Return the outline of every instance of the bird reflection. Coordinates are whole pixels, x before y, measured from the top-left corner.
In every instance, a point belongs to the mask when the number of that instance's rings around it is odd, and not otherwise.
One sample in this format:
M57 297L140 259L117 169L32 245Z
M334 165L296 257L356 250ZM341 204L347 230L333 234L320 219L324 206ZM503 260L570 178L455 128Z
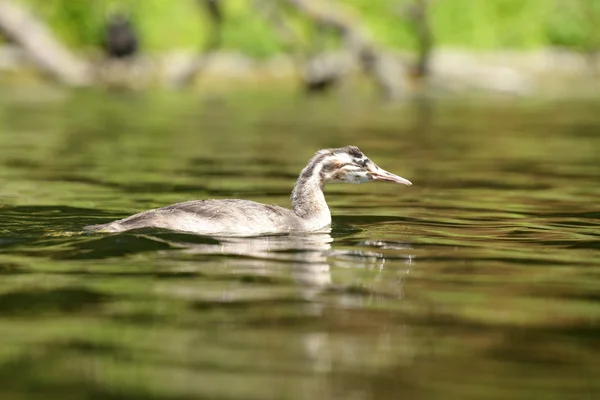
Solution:
M241 238L231 237L216 238L218 243L185 244L184 252L192 254L240 256L244 259L236 258L231 260L231 266L235 272L236 267L245 270L250 266L255 274L265 273L272 268L273 262L289 264L291 271L291 277L301 288L308 289L303 291L304 297L312 297L320 291L314 289L324 289L330 286L331 282L330 267L328 261L328 257L333 239L328 233L315 233L309 234L285 235Z
M305 325L302 331L287 337L286 349L292 349L296 362L308 371L323 377L318 384L320 393L338 393L347 389L337 387L337 381L324 378L337 371L384 370L411 365L416 357L415 342L408 327L395 320L387 320L387 313L372 313L369 305L378 300L395 302L402 299L402 276L408 273L413 264L412 246L404 242L373 240L363 240L355 242L346 250L342 239L334 246L334 238L328 233L289 235L245 238L214 238L216 243L185 244L184 252L189 254L224 255L228 267L247 274L249 266L254 274L272 273L274 266L289 268L292 281L298 288L298 296L303 300L296 304L294 309L308 321L328 321L320 325ZM364 286L368 288L362 291L352 284L360 276L365 276L360 271L354 276L352 269L382 271L389 260L390 274L373 273L367 275L380 277ZM249 294L236 286L230 291L220 294L219 302L241 301ZM258 302L256 296L250 296L250 303L262 308L269 304L277 308L276 294L263 293L265 297L275 302L270 303ZM260 314L265 326L270 326L269 314ZM363 331L362 335L350 334L358 327ZM274 324L279 329L292 329L284 324ZM250 305L244 311L252 315L254 307ZM364 332L369 332L369 340L364 340ZM260 356L270 358L268 351Z
M333 282L330 268L383 270L387 261L392 261L396 279L410 270L414 257L408 252L413 249L410 244L401 242L365 240L358 242L348 249L332 249L334 238L328 233L312 233L254 237L211 237L211 240L200 243L185 242L186 235L177 237L178 240L168 240L169 236L161 236L160 240L168 242L171 246L180 248L182 253L189 255L207 255L230 256L222 259L233 273L266 276L283 270L300 287L304 298L311 298L326 290L335 290L342 299L345 285ZM397 297L401 297L401 290L397 280L394 292Z
M262 258L285 261L314 262L316 258L324 258L327 251L331 249L331 244L334 240L329 233L313 233L309 234L285 235L250 237L213 237L218 243L184 244L190 252L208 254L237 255L258 258Z
M106 254L106 246L112 246L113 254L122 247L130 250L134 247L155 253L152 259L163 272L176 272L181 274L153 281L152 292L159 302L161 298L175 298L187 305L179 310L181 321L191 321L209 334L201 338L198 348L189 347L177 358L197 367L199 358L209 365L228 365L239 362L223 356L213 360L214 354L224 354L203 349L229 350L230 343L240 344L235 351L248 360L261 360L266 371L280 372L282 356L289 360L297 372L314 376L307 388L315 392L318 398L349 397L358 390L371 391L370 380L356 380L364 370L372 373L405 372L418 360L422 339L403 318L401 302L413 311L416 306L402 295L403 278L414 265L413 249L407 242L356 238L367 233L354 231L349 235L321 233L253 237L211 237L165 231L148 230L104 235L81 250L101 248ZM256 365L253 361L247 367L253 371ZM331 380L331 376L351 378ZM211 329L216 329L217 335L210 334Z

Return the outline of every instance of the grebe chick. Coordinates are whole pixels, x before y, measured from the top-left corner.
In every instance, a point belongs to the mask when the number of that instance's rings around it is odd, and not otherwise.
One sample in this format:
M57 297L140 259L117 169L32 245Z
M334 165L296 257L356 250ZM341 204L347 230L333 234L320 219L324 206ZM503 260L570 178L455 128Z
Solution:
M385 181L407 185L411 185L410 181L381 169L355 146L320 150L313 156L300 174L291 195L292 210L277 206L258 203L253 201L232 199L216 200L193 200L139 213L132 216L105 224L86 226L85 231L108 232L118 232L142 228L160 228L206 235L229 236L250 236L294 232L309 232L320 231L329 226L331 222L331 215L323 193L324 184L337 182L357 184L372 181Z

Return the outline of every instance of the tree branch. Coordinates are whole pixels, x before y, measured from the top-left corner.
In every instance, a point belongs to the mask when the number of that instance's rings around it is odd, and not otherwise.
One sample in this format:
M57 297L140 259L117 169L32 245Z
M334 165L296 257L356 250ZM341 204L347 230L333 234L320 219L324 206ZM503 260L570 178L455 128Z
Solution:
M221 0L198 0L198 3L204 10L209 19L211 26L209 35L209 39L200 55L196 57L169 79L170 86L179 87L188 85L194 81L202 71L208 66L210 59L210 54L221 47L222 39L222 28L224 17Z
M333 32L341 36L346 48L367 75L371 76L389 100L399 98L404 88L402 73L396 68L389 68L391 63L395 62L378 51L357 22L344 15L340 9L332 6L326 7L321 4L317 6L313 0L286 0L290 6L313 22L316 26Z
M429 21L429 14L430 0L413 0L413 2L406 7L404 14L414 29L418 45L418 54L414 72L420 77L426 77L430 71L430 62L434 41L432 30Z

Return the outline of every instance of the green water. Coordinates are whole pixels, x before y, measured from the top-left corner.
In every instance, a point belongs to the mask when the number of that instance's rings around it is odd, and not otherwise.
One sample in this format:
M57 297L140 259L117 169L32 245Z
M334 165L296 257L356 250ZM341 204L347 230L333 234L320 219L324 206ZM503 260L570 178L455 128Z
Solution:
M417 100L390 106L361 98L309 99L296 95L247 93L214 95L65 92L53 89L5 89L0 97L0 398L5 399L461 399L596 399L600 390L600 102L575 100L469 99ZM161 231L84 235L77 233L87 224L107 222L143 210L195 198L242 198L286 206L297 174L317 149L355 144L384 169L412 180L412 187L381 183L327 186L326 191L334 222L331 234L224 239Z

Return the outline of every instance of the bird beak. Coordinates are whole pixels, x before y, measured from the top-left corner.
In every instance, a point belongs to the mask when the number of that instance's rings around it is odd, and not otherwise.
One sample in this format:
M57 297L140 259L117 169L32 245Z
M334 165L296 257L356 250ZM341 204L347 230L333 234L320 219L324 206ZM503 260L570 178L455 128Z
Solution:
M371 173L371 178L374 180L384 181L402 184L409 186L413 184L408 180L399 176L393 174L382 169L377 166L377 170Z

